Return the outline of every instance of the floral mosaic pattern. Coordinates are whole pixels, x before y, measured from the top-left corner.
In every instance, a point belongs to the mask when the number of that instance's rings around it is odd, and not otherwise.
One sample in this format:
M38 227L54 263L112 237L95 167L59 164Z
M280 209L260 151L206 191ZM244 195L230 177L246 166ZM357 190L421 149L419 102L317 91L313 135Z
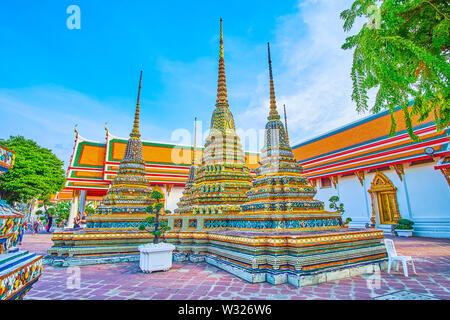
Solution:
M37 260L24 267L22 267L6 276L0 278L0 300L8 299L21 291L26 289L26 287L30 285L32 281L39 277L42 272L42 258Z
M0 145L0 167L12 168L14 159L14 153L8 149Z
M335 227L339 226L339 219L332 218L328 219L317 219L273 220L204 220L204 228L207 229L228 228L257 230L268 229L310 229L328 227Z
M24 215L19 212L15 210L4 201L0 199L0 254L7 252L8 249L16 246L18 239L19 230L23 220Z

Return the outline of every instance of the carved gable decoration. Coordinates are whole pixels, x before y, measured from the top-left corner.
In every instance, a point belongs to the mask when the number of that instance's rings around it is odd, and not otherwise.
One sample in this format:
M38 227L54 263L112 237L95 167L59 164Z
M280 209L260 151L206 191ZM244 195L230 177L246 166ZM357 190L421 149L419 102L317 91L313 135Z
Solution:
M367 191L371 192L390 191L396 191L397 189L393 184L383 173L379 172L377 172L371 184L371 188Z

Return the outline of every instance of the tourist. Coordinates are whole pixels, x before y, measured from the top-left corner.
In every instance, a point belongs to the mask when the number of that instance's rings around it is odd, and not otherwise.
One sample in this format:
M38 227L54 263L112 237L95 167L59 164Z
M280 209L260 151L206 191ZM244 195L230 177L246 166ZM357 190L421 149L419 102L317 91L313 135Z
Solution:
M36 217L34 220L33 218L32 225L32 229L33 227L32 232L34 234L38 234L39 230L39 223Z
M88 214L88 213L89 212L85 211L83 216L81 216L80 221L80 228L82 224L84 228L86 225L86 218Z
M24 231L27 225L25 221L23 222L22 222L19 228L18 239L18 244L21 245L22 243Z
M74 228L76 229L80 228L81 221L81 217L79 212L76 217L74 219Z
M52 214L48 214L48 223L46 229L48 233L51 231L52 224L53 220L53 216Z

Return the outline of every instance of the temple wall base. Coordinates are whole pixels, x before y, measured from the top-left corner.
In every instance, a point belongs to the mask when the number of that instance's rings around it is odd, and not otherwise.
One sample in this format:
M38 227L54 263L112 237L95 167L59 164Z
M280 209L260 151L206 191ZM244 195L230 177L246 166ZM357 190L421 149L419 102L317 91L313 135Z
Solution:
M47 265L50 265L58 267L65 267L86 265L118 263L139 261L139 254L130 254L132 255L120 256L114 255L103 257L82 258L78 257L70 257L66 258L49 256L49 255L44 258L43 263Z
M205 260L209 264L213 265L230 273L250 283L258 283L267 282L274 285L288 283L296 287L300 287L312 285L316 285L322 283L329 282L365 274L375 274L387 269L387 260L383 260L374 262L363 263L335 270L326 270L310 274L302 274L289 271L278 273L274 273L266 271L259 271L241 267L233 263L227 262L219 258L213 256L207 255Z
M312 285L316 285L322 283L329 282L365 274L375 274L379 272L383 271L387 269L387 260L383 260L385 261L364 263L346 268L341 270L325 271L319 272L315 274L306 275L302 275L288 274L288 283L296 287L300 287Z
M217 267L226 271L242 279L251 283L257 283L266 282L266 274L258 272L253 272L237 266L237 265L226 262L219 258L209 255L204 259L207 263Z
M415 223L413 227L414 227L413 236L427 237L436 238L450 238L450 219L440 218L442 219L414 219Z
M217 230L213 232L198 231L182 232L168 232L162 240L176 246L176 251L172 254L175 262L208 263L251 283L267 282L274 285L289 283L298 287L341 279L372 272L383 267L381 263L387 260L386 248L382 242L383 231L374 229L356 229L339 228L332 230L323 230L299 233L295 235L288 232L272 233L235 230ZM54 235L55 246L49 250L44 263L64 267L80 265L128 262L139 261L138 245L153 241L147 231L84 231L78 232L64 232Z
M361 228L365 228L368 223L370 226L371 222L370 219L365 219L363 218L359 219L353 218L355 219L348 224L348 228L354 228L358 229Z
M173 253L173 261L176 262L184 262L189 260L189 258L188 254L182 253L176 252L178 253Z

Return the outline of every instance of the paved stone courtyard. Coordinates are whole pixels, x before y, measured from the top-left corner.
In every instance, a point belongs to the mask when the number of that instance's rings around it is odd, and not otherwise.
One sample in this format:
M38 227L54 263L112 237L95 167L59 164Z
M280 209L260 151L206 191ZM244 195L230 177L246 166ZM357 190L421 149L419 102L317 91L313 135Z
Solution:
M390 275L383 271L380 275L370 274L302 288L296 288L288 284L274 286L267 283L251 284L205 263L174 263L171 271L146 274L140 272L138 262L128 263L81 266L77 268L62 268L45 266L41 277L24 298L29 300L68 299L98 300L147 299L187 299L192 300L209 299L230 299L237 300L246 299L275 300L308 299L379 300L450 299L450 239L410 238L387 237L394 240L399 255L409 255L414 258L417 274L416 276L409 267L410 278L404 277L401 267L398 273L394 269ZM51 234L25 235L23 243L20 247L43 255L51 245ZM79 274L79 288L77 288L77 274Z

